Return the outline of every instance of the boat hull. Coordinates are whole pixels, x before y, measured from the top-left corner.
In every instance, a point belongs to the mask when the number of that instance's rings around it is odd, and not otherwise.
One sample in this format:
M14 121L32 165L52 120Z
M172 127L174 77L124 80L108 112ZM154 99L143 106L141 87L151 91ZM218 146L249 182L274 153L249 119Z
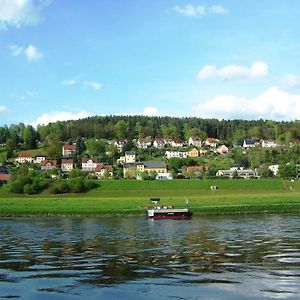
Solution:
M147 215L149 219L189 219L192 217L192 213L187 209L150 209L147 211Z

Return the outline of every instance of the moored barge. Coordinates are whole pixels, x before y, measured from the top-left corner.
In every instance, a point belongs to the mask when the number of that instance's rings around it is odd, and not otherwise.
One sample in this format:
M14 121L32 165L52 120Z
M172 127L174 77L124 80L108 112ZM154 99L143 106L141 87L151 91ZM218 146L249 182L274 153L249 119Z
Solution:
M190 209L186 208L175 208L172 206L162 206L157 204L160 202L160 198L150 198L150 202L155 204L155 206L149 207L147 209L147 217L150 219L189 219L191 218L193 213L188 210ZM188 199L186 199L186 203L188 206Z

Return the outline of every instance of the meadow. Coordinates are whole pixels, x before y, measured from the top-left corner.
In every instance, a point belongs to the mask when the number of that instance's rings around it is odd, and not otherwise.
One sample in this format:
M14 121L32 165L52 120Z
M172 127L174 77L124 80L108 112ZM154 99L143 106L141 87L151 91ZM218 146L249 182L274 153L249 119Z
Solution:
M124 180L98 181L100 186L86 193L74 194L51 195L46 191L38 195L26 196L9 193L4 185L0 190L0 215L4 216L15 215L79 215L83 214L94 215L141 215L145 213L145 209L149 204L149 198L158 196L161 200L161 204L172 205L176 207L185 206L187 198L191 210L195 215L210 214L249 213L300 212L300 181L291 182L279 179L239 180L213 179L211 180L184 180L162 181L136 181ZM210 186L216 186L218 190L212 191Z

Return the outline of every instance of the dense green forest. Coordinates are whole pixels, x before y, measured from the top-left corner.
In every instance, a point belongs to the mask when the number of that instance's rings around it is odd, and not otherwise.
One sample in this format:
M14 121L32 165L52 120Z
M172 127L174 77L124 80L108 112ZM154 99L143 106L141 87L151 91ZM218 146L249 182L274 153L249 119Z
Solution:
M129 140L151 136L153 138L157 137L172 138L179 138L187 140L189 136L211 137L217 138L225 143L232 144L241 144L243 140L248 137L257 137L263 139L270 139L279 141L285 144L300 138L300 121L286 122L277 122L269 120L228 120L206 119L192 117L188 118L133 116L97 116L84 119L51 123L47 125L35 128L30 125L18 124L0 127L0 144L6 144L8 150L25 149L36 149L38 142L49 143L56 141L65 142L70 141L75 142L78 137L86 138L109 139L125 139Z

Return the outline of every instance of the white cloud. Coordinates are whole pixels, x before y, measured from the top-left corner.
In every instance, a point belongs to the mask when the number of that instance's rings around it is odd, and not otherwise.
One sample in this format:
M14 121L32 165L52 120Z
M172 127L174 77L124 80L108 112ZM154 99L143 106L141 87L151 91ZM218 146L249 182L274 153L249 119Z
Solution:
M0 113L3 113L8 112L8 108L6 106L0 105Z
M141 115L150 116L157 116L158 114L158 109L156 107L148 106L149 107L145 107L142 113L140 113Z
M76 80L64 80L61 84L65 86L72 86L78 83Z
M46 125L52 122L61 121L72 120L76 120L88 117L92 115L92 114L84 110L77 112L53 111L49 113L45 113L38 117L35 121L31 123L31 125L36 127L38 125Z
M136 115L153 116L158 116L159 114L158 109L155 107L151 106L147 106L147 108L146 106L142 112L129 113L127 112L120 113L116 113L113 115L121 115L125 116L132 115Z
M84 86L97 90L99 90L102 86L102 84L94 81L85 81L83 82Z
M23 47L16 45L10 45L9 48L11 52L11 55L14 56L18 56L22 54L23 52Z
M40 60L43 56L43 54L39 51L37 47L36 47L31 44L29 44L27 48L25 48L21 46L15 45L11 45L8 47L11 52L12 57L13 56L16 56L25 55L28 61L35 61Z
M227 14L229 10L225 9L222 5L213 5L207 8L203 5L193 5L189 4L183 7L178 6L178 5L173 7L173 10L182 15L189 17L193 17L209 15L214 15Z
M249 78L264 77L268 75L268 66L265 62L261 62L257 61L259 62L254 62L250 68L238 65L229 65L223 68L218 69L215 65L205 65L199 72L197 76L198 80L203 80L213 78L219 78L223 80L233 80L244 79Z
M222 5L212 5L210 9L211 13L214 14L227 14L228 12L227 8L226 10Z
M198 105L193 110L193 114L199 117L225 119L258 119L291 120L300 119L300 94L291 94L276 86L273 86L261 94L256 97L251 99L247 99L244 97L237 97L230 95L219 96Z
M0 23L2 28L6 28L8 26L13 26L18 28L22 26L31 25L35 25L39 23L42 19L41 14L42 9L49 5L52 2L48 0L0 0Z
M37 48L30 44L25 50L24 52L26 56L29 61L36 61L41 59L43 55L42 54L38 49L39 48Z
M287 87L293 88L297 88L300 87L300 76L298 76L291 74L289 74L285 76L282 80L282 84Z
M187 5L183 7L176 6L172 8L180 14L187 16L193 17L197 16L201 16L205 15L205 7L203 6L199 6Z

